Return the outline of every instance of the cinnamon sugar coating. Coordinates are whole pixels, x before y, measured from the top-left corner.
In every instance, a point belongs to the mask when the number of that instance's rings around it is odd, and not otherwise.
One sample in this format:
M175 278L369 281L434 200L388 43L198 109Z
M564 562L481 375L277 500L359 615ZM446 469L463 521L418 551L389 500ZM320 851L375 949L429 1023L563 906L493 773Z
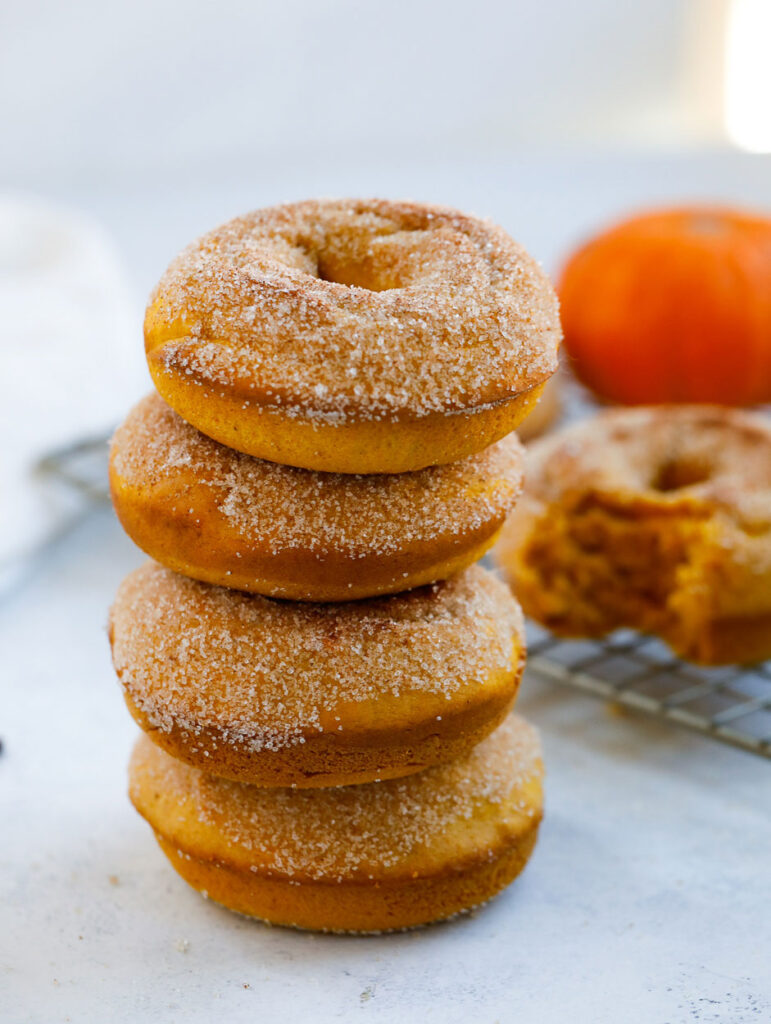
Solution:
M523 790L541 777L539 737L535 729L519 716L511 715L465 758L398 780L306 792L289 789L263 789L217 778L170 758L143 737L137 742L130 766L132 800L158 833L174 842L184 853L212 858L236 868L295 881L324 880L332 883L410 878L493 857L507 843L539 822L541 803Z
M545 275L521 247L497 226L447 208L381 200L314 200L260 210L238 218L202 237L173 261L151 297L145 323L147 352L165 371L184 375L215 392L221 389L247 403L328 423L457 412L504 400L543 383L555 369L560 330L556 297Z
M766 417L724 407L691 405L663 406L610 409L565 429L531 447L528 456L528 494L548 502L569 492L595 490L619 497L641 498L658 507L671 508L700 502L754 531L771 525L771 423Z
M369 476L319 473L284 466L238 453L206 437L183 420L153 392L131 411L113 439L111 462L112 499L126 531L147 553L170 567L201 580L275 596L309 600L343 600L402 590L444 577L475 560L492 541L522 488L523 450L514 434L479 453L453 464L402 474Z
M375 760L366 776L378 777L411 729L428 733L424 741L433 743L449 729L451 738L474 725L476 740L495 726L514 699L524 656L521 613L506 586L477 565L445 582L387 598L332 605L302 604L268 599L199 583L148 562L124 579L111 612L110 631L114 664L131 709L161 745L166 735L182 741L179 756L217 759L222 775L259 778L261 751L267 756L295 747L297 784L302 784L303 758L313 756L316 740L364 747ZM395 762L400 774L443 760L441 745L430 761L421 762L413 750L398 755L415 759ZM223 763L219 748L234 756Z

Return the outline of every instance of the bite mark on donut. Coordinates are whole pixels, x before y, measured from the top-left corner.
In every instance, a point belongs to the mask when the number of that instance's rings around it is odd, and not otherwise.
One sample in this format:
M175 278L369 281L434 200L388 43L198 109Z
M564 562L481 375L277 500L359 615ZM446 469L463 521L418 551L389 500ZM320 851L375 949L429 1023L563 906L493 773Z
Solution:
M505 532L501 551L526 612L558 634L573 636L601 636L627 626L663 637L681 656L709 664L763 659L771 655L771 429L763 419L732 410L706 407L613 410L533 446L525 495Z

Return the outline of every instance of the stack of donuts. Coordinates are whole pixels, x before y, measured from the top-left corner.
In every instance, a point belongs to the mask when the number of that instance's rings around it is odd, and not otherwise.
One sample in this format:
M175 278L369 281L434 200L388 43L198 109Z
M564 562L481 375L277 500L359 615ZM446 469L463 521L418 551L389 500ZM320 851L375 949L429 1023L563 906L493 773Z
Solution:
M274 923L324 931L388 931L444 919L488 900L520 873L534 845L542 810L540 751L536 731L511 711L525 661L522 615L508 588L475 563L493 542L522 487L522 448L513 432L555 369L560 334L556 298L538 265L498 227L452 210L409 203L346 200L305 202L266 209L237 219L197 240L172 263L151 297L145 320L146 355L157 391L136 405L113 439L110 473L114 506L127 533L152 558L122 583L109 618L113 660L129 710L143 731L130 764L130 797L177 871L195 888L233 910Z

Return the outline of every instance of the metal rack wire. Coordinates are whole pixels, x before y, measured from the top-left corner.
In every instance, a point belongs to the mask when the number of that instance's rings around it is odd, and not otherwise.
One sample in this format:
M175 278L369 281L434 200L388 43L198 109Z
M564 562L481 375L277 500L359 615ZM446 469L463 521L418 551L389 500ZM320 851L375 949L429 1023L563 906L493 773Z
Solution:
M30 485L37 485L42 508L47 512L32 529L30 539L23 539L16 548L5 551L0 559L0 603L14 593L19 583L43 563L49 549L69 534L96 506L109 501L109 493L107 467L109 434L89 439L77 441L47 453L31 466Z
M557 682L643 712L771 759L771 662L745 667L733 666L706 668L681 662L660 641L624 629L602 640L566 640L555 637L539 626L528 622L529 668Z
M34 467L34 471L38 478L64 484L91 502L102 503L109 501L109 490L107 472L109 434L77 441L52 451L41 457Z

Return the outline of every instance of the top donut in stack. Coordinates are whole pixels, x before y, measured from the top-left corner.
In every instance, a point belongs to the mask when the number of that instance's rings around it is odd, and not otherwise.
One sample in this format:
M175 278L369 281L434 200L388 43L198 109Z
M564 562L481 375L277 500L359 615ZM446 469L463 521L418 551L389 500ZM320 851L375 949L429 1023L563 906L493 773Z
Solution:
M560 330L556 297L540 267L501 228L450 209L409 203L344 200L303 202L261 210L236 219L200 238L172 263L153 294L144 323L149 368L161 397L191 425L230 448L276 463L319 471L346 473L399 473L452 462L481 450L512 431L536 402L544 384L556 368Z

